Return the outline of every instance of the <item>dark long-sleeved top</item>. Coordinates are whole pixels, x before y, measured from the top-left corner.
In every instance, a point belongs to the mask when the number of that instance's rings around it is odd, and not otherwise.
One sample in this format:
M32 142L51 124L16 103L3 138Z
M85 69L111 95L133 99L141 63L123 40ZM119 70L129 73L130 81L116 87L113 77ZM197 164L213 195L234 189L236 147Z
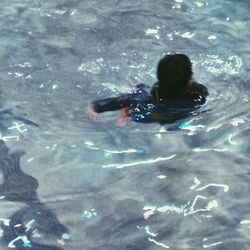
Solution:
M168 94L163 97L160 94L158 82L151 88L145 84L141 84L137 85L135 90L131 93L121 95L117 97L108 98L100 100L94 101L92 104L93 110L98 113L102 113L102 112L119 110L124 108L128 108L131 119L137 122L145 122L143 123L153 122L168 123L173 122L179 119L185 118L191 115L197 111L201 105L205 103L208 92L205 86L194 82L190 88L180 94Z

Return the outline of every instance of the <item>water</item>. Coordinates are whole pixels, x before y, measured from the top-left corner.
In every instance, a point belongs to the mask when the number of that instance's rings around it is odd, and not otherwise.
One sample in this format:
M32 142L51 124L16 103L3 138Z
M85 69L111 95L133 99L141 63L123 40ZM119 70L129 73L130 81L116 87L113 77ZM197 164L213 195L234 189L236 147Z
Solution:
M0 65L1 87L1 135L10 151L3 148L1 152L2 181L0 215L3 224L1 249L9 249L14 246L18 249L112 250L167 249L187 249L246 250L250 248L249 175L249 120L249 96L250 46L248 40L250 36L249 2L245 0L197 1L186 0L96 1L75 0L33 1L10 1L1 0L1 28ZM165 52L181 52L189 55L194 65L194 79L208 87L210 94L206 108L212 110L195 118L187 128L175 130L156 124L138 124L131 122L124 128L116 125L117 113L106 113L98 116L96 121L89 120L86 110L92 100L113 96L130 89L130 84L144 83L153 84L155 80L155 65ZM20 149L26 152L21 158ZM15 160L20 157L20 166Z

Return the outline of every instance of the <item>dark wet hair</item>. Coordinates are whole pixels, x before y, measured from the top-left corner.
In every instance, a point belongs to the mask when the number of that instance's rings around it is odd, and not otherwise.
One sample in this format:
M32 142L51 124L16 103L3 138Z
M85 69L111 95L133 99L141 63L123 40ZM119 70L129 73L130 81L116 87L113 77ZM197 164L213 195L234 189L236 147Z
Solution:
M177 94L186 90L188 85L188 81L192 78L192 65L190 60L186 55L182 54L169 54L171 55L167 55L160 60L158 64L157 72L157 76L159 81L159 92L163 94L165 93L172 94Z

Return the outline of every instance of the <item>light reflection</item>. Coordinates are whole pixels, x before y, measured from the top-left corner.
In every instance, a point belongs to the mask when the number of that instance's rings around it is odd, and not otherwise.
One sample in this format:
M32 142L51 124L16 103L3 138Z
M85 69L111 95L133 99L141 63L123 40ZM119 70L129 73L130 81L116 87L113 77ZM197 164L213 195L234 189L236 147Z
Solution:
M144 214L144 219L146 219L146 220L157 212L166 213L171 213L169 212L180 214L184 213L184 212L186 205L179 207L174 206L176 205L168 206L169 205L160 207L154 206L144 206L143 210L145 211Z
M202 2L196 2L194 3L198 6L196 7L200 7L204 6L204 3Z
M131 154L135 153L140 154L144 153L144 150L142 149L131 148L124 150L115 150L101 149L95 146L93 142L89 141L86 141L84 142L86 146L90 149L104 152L104 156L107 157L112 157L113 154Z
M193 62L194 65L200 64L200 65L205 67L212 74L217 76L221 74L232 75L234 75L239 74L240 70L242 67L243 63L241 58L236 55L230 55L226 58L221 56L217 54L207 54L205 58L204 59L204 55L200 55L200 58ZM210 36L210 40L215 38L214 36Z
M222 152L229 151L227 149L221 148L223 149L215 148L210 148L212 149L206 148L194 148L193 151L196 152L206 152L211 151Z
M185 126L180 127L179 125L179 127L180 129L189 131L188 134L189 135L194 135L196 131L200 129L205 128L205 126L200 124L193 126L195 125L191 125L185 124L187 126Z
M158 34L159 30L157 29L149 29L151 28L147 29L145 32L145 35L153 35L158 41L160 39L159 32Z
M26 232L30 230L32 227L35 221L33 218L32 220L27 223L26 226L26 231L25 229ZM21 223L21 225L22 225L22 224Z
M206 132L210 132L212 130L216 130L223 126L224 125L220 124L216 126L208 127L206 130Z
M3 224L6 226L9 226L10 222L10 219L0 218L0 221L4 223Z
M157 178L160 179L166 179L167 176L163 175L158 175Z
M177 3L171 7L173 8L171 9L181 9L181 4Z
M224 184L220 184L213 183L206 185L200 188L196 189L196 191L200 191L205 189L209 187L219 187L223 188L224 192L228 192L229 190L229 186Z
M8 128L10 130L14 130L15 128L18 132L23 133L28 131L28 130L23 123L15 122L16 121L12 122L13 124L14 125Z
M213 209L218 207L218 201L216 200L211 200L207 197L200 195L195 195L193 202L189 201L185 204L181 206L177 206L173 205L170 206L168 205L160 207L154 206L144 206L143 210L145 211L144 214L144 219L147 220L153 215L157 212L164 213L170 213L170 212L185 216L191 215L200 212L207 212L212 210ZM210 187L224 188L223 189L224 193L229 191L229 186L224 184L210 183L201 187L197 188L201 183L201 182L196 176L194 179L194 185L193 185L189 188L197 192L202 191ZM196 208L198 203L201 200L209 200L206 205L204 207L200 208ZM212 216L207 216L208 218Z
M155 244L164 248L169 249L170 247L162 243L158 242L155 240L151 238L148 238L149 241L155 243Z
M195 177L194 182L195 184L189 188L192 190L193 190L198 186L200 186L198 185L202 182L198 179L196 178L198 177Z
M200 188L196 189L196 191L201 191L209 187L220 187L224 189L224 192L228 192L229 190L229 186L225 184L210 183ZM201 181L196 177L195 176L194 181L195 185L191 186L190 189L193 190L201 184Z
M83 218L91 219L97 216L97 211L96 213L95 209L92 208L92 209L88 211L89 210L84 210L81 216Z
M27 68L31 68L31 66L32 66L30 62L25 62L22 64L23 63L13 65L16 67ZM12 65L11 66L12 68Z
M56 148L58 144L52 144L54 145L50 146L49 145L45 147L46 149L54 151Z
M153 237L157 237L158 235L158 234L153 232L150 230L150 226L147 226L143 227L137 226L137 228L141 230L142 229L144 229L146 233L147 234Z
M235 118L231 120L230 124L233 126L239 126L240 124L244 124L245 123L245 119L243 118Z
M220 241L220 242L213 243L208 245L206 244L203 245L203 248L208 248L216 246L221 244L224 243Z
M195 35L195 33L187 32L182 33L178 32L173 33L178 36L181 36L183 38L190 39L194 37Z
M132 149L118 151L116 150L106 150L104 149L103 151L108 153L115 154L120 154L129 153L127 154L132 153L142 153L145 151L142 149L138 149L130 148Z
M143 161L133 162L133 163L117 164L112 164L104 165L101 167L106 168L114 168L121 169L126 167L130 167L144 164L150 164L163 161L169 160L175 157L176 156L174 153L173 155L166 157L159 157L155 159L151 159Z
M250 224L250 220L243 220L239 223L242 224Z
M6 142L11 141L17 141L21 138L20 137L15 135L16 136L1 136L0 134L0 140L2 140Z
M151 237L155 237L159 234L155 233L154 233L150 231L150 227L148 226L147 226L145 228L147 234L153 236Z
M174 205L170 206L167 205L167 206L158 207L154 206L146 206L142 209L145 211L144 214L144 219L148 219L157 212L164 213L171 213L169 212L175 213L181 215L181 213L184 217L187 216L200 212L207 212L212 210L213 209L218 207L218 203L217 200L213 200L208 202L206 206L204 208L200 208L196 209L195 207L199 200L207 200L208 198L204 196L198 195L196 195L191 205L192 206L189 206L191 202L190 201L186 204L182 206L178 207Z
M206 207L197 209L194 209L194 208L196 204L199 199L206 200L209 198L199 195L197 195L194 200L192 204L189 208L184 210L184 216L186 216L199 212L207 212L214 208L217 208L218 207L218 203L217 200L209 201Z
M208 36L208 39L211 40L216 40L217 38L217 36L215 35L212 35Z
M31 247L31 243L28 239L27 236L19 236L16 238L10 242L9 241L8 247L11 248L16 248L15 244L14 243L20 240L22 240L23 244L23 246L29 248Z

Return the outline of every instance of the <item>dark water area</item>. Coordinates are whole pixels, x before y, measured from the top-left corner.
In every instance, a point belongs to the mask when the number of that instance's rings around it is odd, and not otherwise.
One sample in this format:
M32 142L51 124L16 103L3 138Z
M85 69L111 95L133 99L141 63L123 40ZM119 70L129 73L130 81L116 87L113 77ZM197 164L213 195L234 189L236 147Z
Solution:
M134 1L113 0L105 1L66 0L42 1L18 0L8 1L2 0L0 12L0 137L4 142L0 141L0 214L1 226L0 235L0 249L71 250L136 250L181 249L250 250L250 212L249 208L250 154L250 114L249 110L250 34L249 1L222 0L218 1L164 0L150 1L146 0ZM158 60L167 52L178 52L187 54L193 61L194 79L208 87L210 95L204 108L210 111L188 119L189 125L177 130L175 125L141 124L130 121L126 127L121 127L117 124L118 112L100 114L96 120L91 120L86 112L91 101L117 95L131 90L131 84L145 83L151 85L156 81L155 70Z

